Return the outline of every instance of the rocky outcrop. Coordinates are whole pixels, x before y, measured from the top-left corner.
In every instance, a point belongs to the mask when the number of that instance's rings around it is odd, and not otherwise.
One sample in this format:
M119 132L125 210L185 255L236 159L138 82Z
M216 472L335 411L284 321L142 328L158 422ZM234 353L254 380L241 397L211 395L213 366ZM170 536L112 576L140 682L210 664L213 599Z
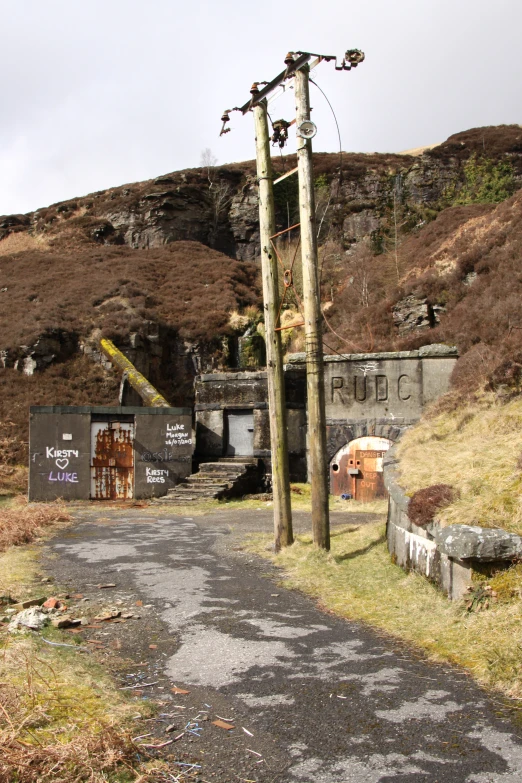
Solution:
M31 225L30 215L17 214L19 215L0 216L0 241L11 233L15 233L19 231L26 231Z
M30 214L0 217L0 240L11 232L24 230L56 236L66 229L82 231L89 241L104 244L125 244L134 248L150 248L181 240L197 240L240 260L256 260L259 255L257 192L254 161L212 169L187 169L144 182L97 192L83 198L57 204ZM448 192L457 191L463 179L463 166L470 155L477 154L504 161L508 155L518 187L522 181L522 150L519 126L502 126L459 133L437 147L425 150L421 156L389 154L344 154L341 162L338 154L314 153L315 173L320 198L321 240L332 236L348 249L361 241L370 241L376 250L388 248L393 239L393 226L398 223L401 232L419 228L447 203L443 201ZM284 181L285 192L276 190L276 210L281 229L287 225L288 212L294 214L297 201L297 179L292 177ZM282 159L274 158L274 170L279 174L295 166L294 155Z
M0 352L0 365L4 368L13 368L22 372L26 375L33 375L35 371L43 370L56 361L65 361L76 353L78 349L78 337L76 333L58 329L44 331L31 345L22 345L15 349L5 349Z
M440 316L445 310L444 306L437 304L431 305L426 298L419 298L411 295L399 301L393 308L393 321L398 330L399 336L403 336L414 331L418 332L425 329L433 328L440 323Z

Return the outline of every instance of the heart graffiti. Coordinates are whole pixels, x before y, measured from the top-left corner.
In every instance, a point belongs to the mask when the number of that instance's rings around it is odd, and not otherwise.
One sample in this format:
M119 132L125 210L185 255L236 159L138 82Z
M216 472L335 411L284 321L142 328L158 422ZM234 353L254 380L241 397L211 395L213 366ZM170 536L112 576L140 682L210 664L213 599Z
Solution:
M65 458L61 459L60 458L55 460L55 463L59 469L64 470L69 464L69 459Z

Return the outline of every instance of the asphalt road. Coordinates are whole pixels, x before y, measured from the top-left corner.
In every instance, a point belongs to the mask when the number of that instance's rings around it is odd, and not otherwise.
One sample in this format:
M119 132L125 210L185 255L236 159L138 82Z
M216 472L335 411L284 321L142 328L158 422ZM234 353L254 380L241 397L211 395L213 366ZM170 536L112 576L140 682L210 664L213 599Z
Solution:
M174 746L204 781L261 781L299 783L381 783L409 781L436 783L520 783L522 779L522 738L501 707L459 670L426 662L423 656L363 626L321 612L311 600L278 584L278 574L270 564L239 549L243 532L271 527L271 511L221 512L202 518L175 517L167 510L152 514L148 509L109 510L92 508L77 513L79 523L50 542L46 566L56 581L88 599L81 606L99 610L99 602L136 612L136 601L141 602L139 617L89 632L109 661L117 649L120 681L136 689L138 710L141 699L161 700L163 712L149 732L164 736L165 723L173 722L181 732L190 721L194 732L187 731ZM218 718L230 720L236 728L229 732L211 723ZM191 692L186 695L172 695L172 684ZM306 525L306 515L297 515L298 526ZM113 583L115 588L100 590L98 584ZM364 523L365 514L351 521Z

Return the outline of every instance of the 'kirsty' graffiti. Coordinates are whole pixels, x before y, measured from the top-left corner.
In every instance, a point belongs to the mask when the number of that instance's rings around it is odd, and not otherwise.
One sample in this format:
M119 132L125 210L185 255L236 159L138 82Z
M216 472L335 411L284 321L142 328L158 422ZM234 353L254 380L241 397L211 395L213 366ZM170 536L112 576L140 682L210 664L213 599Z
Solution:
M77 450L67 449L59 450L52 447L46 447L46 458L52 458L50 459L60 458L79 457L79 451Z
M66 470L69 465L70 458L79 458L79 451L72 449L57 449L54 447L46 447L46 458L53 460L58 470L51 469L48 478L49 482L70 483L78 483L78 476L77 472L67 472Z
M164 469L155 469L148 467L146 469L146 477L147 483L165 483L168 476L168 470Z

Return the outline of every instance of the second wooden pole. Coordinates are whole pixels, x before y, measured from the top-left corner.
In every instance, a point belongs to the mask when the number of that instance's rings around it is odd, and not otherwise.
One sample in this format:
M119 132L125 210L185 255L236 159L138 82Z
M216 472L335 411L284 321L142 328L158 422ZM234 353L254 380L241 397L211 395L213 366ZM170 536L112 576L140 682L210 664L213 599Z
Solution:
M275 552L293 543L288 461L287 432L283 359L280 332L275 331L278 308L279 291L277 259L270 243L270 238L275 232L275 220L273 190L273 177L270 153L270 142L268 126L266 101L254 107L256 142L257 173L259 189L260 240L264 309L265 335L267 358L268 401L269 408L274 518L274 540Z
M307 401L310 481L311 485L313 541L315 545L326 550L330 550L329 504L328 461L327 457L323 351L322 342L322 321L318 267L317 238L311 140L298 135L297 146L303 280L303 295L307 384ZM302 122L310 120L309 83L309 69L307 65L295 73L296 123L298 134Z

